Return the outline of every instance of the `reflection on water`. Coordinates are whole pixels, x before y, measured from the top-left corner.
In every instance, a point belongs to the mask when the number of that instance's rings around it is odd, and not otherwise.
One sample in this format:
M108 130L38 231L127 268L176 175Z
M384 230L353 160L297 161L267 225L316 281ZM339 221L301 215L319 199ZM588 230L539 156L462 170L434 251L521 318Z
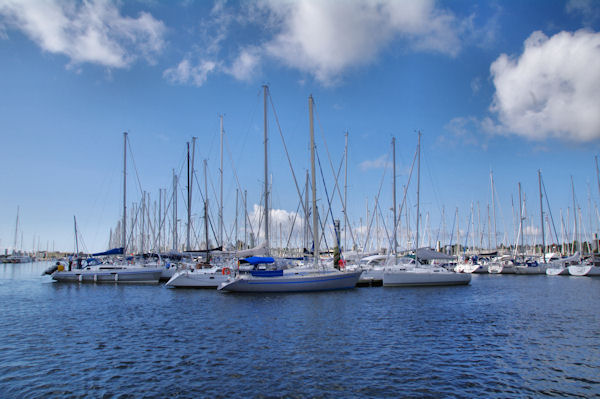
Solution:
M485 397L600 396L600 352L597 341L600 318L600 279L567 277L475 275L470 286L430 288L361 288L349 291L302 294L237 295L204 290L173 290L160 286L57 284L40 275L48 264L0 265L0 397L79 396L239 397L260 396L383 397L413 396L426 397Z

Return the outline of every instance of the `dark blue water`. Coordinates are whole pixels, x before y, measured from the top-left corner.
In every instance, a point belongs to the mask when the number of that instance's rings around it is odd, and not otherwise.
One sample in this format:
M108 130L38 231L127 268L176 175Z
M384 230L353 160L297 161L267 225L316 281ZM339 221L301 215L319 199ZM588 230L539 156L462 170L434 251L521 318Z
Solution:
M174 290L159 286L86 285L53 283L39 275L47 265L39 263L19 265L0 265L0 398L54 397L408 397L600 397L600 279L567 277L474 275L470 286L434 288L365 288L331 293L248 295L226 294L210 290Z

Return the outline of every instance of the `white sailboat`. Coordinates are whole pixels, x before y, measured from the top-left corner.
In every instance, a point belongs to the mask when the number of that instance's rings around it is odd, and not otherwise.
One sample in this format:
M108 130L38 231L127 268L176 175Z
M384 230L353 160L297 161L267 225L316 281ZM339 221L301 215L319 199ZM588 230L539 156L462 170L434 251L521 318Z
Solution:
M158 283L163 269L158 264L141 266L143 265L129 264L125 258L121 264L101 263L98 261L82 264L88 261L76 260L73 265L66 268L61 264L56 264L56 270L51 273L52 279L59 282L86 282L101 283L105 282L116 283ZM124 134L124 154L123 185L124 189L123 196L123 218L122 222L123 230L123 247L118 249L118 253L127 254L126 213L126 173L127 131ZM117 254L117 251L111 249L111 254ZM95 254L101 257L109 253Z
M418 246L419 244L419 205L420 177L420 144L421 134L419 131L419 136L417 152L418 157L417 180L417 212L416 227L415 256L414 263L397 263L392 267L386 269L383 274L383 287L420 286L464 285L471 281L471 273L458 273L450 271L440 266L420 263Z
M359 280L362 270L354 271L342 271L335 269L325 269L320 263L318 224L318 210L316 204L315 146L314 141L313 113L313 99L312 94L309 98L309 113L311 148L312 202L314 255L314 269L306 269L294 268L260 275L249 273L240 273L219 286L218 290L233 292L258 292L262 293L275 292L304 292L337 290L354 288ZM263 86L264 96L265 178L265 240L267 248L269 248L268 223L268 204L267 123L267 98L268 90L267 86Z

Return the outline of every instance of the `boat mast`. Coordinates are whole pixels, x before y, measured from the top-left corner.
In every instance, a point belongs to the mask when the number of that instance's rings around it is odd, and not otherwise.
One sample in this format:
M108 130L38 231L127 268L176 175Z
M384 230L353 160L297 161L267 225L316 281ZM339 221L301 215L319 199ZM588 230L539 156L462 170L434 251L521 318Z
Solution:
M347 251L347 226L348 222L347 211L347 172L348 150L348 132L346 132L345 137L345 149L344 153L345 165L345 171L344 194L344 247L344 251Z
M177 220L177 176L173 168L173 250L178 251L178 240L177 229L178 225Z
M126 174L127 166L126 162L127 142L127 137L128 133L124 132L124 140L123 163L123 224L123 235L122 239L123 253L125 256L127 252L127 238L126 221L127 216L126 197Z
M15 228L14 244L13 249L13 253L16 252L18 243L18 234L19 216L19 205L17 208L17 214Z
M421 133L419 130L418 135L418 147L417 152L418 150L417 164L418 168L417 169L417 212L416 227L415 250L415 264L418 264L418 259L417 255L419 244L419 224L420 216L419 218L420 210L420 153L421 137Z
M77 227L76 218L74 214L74 223L75 241L75 248L76 250L75 252L76 256L79 252L78 247L78 238Z
M574 241L573 252L577 252L578 236L577 213L577 209L576 204L574 186L573 177L571 174L572 190L573 203L574 225Z
M223 115L220 115L220 194L219 217L219 245L223 247L223 139L224 135L223 124Z
M263 93L264 125L264 189L265 229L265 242L268 255L270 246L269 243L269 192L268 169L268 129L267 106L268 85L263 85Z
M393 211L393 221L392 225L393 229L393 250L392 252L395 258L396 257L397 251L397 228L396 224L397 220L396 194L396 162L395 141L395 137L392 137L392 141L391 143L392 147L393 169Z
M521 244L521 253L522 257L524 257L523 250L523 221L524 220L523 216L522 201L521 188L521 184L519 181L518 185L519 195L519 221L520 219L519 226L519 232Z
M204 213L205 240L206 256L207 264L209 259L209 235L208 222L209 224L208 217L208 201L207 178L207 161L205 158L203 163L204 167L204 174L205 190Z
M497 232L496 217L495 196L495 192L493 175L493 171L491 169L490 171L491 190L492 200L492 207L494 223L493 225L494 231L494 247L497 251L498 248L497 239Z
M545 240L544 223L543 200L542 202L543 194L542 196L541 177L541 170L538 170L539 189L540 199L540 213L541 221L542 243L542 254L543 262L546 263L545 252Z
M310 137L311 174L312 192L313 231L314 253L314 265L318 267L319 257L319 246L318 223L318 212L316 204L316 182L315 159L314 125L313 120L313 107L314 101L311 93L309 97L309 115Z

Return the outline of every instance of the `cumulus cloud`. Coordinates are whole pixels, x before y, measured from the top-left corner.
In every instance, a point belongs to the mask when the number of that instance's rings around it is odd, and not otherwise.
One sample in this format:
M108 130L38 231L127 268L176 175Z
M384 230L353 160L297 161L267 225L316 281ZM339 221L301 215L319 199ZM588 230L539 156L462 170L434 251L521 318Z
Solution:
M392 163L389 159L388 155L383 155L373 160L366 160L360 163L359 166L361 170L365 171L373 169L379 169L390 168L392 167Z
M91 0L80 3L54 0L40 1L0 0L0 21L7 27L20 30L47 52L67 55L73 64L92 63L115 68L127 67L137 59L143 57L152 62L154 56L164 48L164 39L165 25L148 13L142 12L135 18L123 16L114 4L106 0Z
M274 17L276 34L262 46L266 54L288 66L312 75L321 82L327 84L337 81L338 74L349 68L373 62L381 51L394 39L405 39L410 47L419 50L440 52L454 56L460 49L460 43L455 26L455 17L451 14L435 8L433 1L406 1L402 2L390 0L364 1L354 0L342 2L331 0L304 0L292 2L285 2L275 0L262 3Z
M399 1L393 0L297 0L293 1L271 0L259 0L238 8L234 11L223 2L217 2L207 19L203 23L204 28L200 42L204 44L197 51L203 60L209 55L214 59L224 59L218 63L217 71L230 75L239 80L250 80L259 74L263 63L274 62L311 76L324 85L331 85L340 82L345 71L375 62L380 54L394 41L403 42L404 49L440 53L454 57L461 49L460 33L466 26L451 13L436 7L434 0ZM240 29L236 34L240 41L235 50L224 57L216 57L222 53L222 45L233 27ZM249 43L240 32L245 30L251 31Z
M197 65L193 65L191 61L187 59L184 59L175 67L167 69L163 73L163 77L172 83L181 84L191 83L196 86L202 86L207 79L209 74L214 71L217 66L215 62L207 60L201 61Z
M549 38L541 32L535 31L525 42L523 53L518 57L511 57L503 53L490 67L492 79L496 90L491 109L497 116L502 129L535 140L541 140L551 137L580 142L584 142L600 138L600 67L600 33L581 30L573 33L563 31Z

